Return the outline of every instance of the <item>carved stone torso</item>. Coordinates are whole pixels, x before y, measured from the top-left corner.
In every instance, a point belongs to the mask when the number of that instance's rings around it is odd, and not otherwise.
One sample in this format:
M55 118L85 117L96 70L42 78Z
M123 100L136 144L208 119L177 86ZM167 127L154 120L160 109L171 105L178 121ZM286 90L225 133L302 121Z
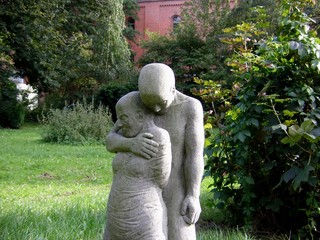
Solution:
M163 240L167 239L167 214L165 205L162 196L162 189L168 180L170 171L171 155L170 142L160 144L160 150L157 156L148 160L137 156L132 153L117 153L112 164L114 176L107 207L107 225L109 240L115 240L129 239L136 240ZM166 135L168 141L170 135Z

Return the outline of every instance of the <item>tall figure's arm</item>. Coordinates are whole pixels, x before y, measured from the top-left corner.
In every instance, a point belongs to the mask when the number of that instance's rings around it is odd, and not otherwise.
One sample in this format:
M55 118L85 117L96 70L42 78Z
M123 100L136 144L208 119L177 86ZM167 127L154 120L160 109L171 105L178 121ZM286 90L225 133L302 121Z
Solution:
M197 222L199 218L201 212L200 199L199 200L200 192L200 187L204 169L203 151L204 145L204 139L203 116L203 110L200 102L196 99L192 99L189 104L188 107L189 110L187 114L188 119L186 129L185 142L186 158L184 161L184 168L186 183L186 196L182 204L181 209L181 213L186 223L193 224Z

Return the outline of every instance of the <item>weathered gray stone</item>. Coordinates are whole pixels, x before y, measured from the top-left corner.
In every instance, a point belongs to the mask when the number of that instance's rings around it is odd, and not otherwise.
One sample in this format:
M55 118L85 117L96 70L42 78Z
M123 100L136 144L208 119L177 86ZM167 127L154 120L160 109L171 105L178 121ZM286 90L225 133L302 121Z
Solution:
M168 240L196 240L195 225L200 215L201 209L199 200L200 190L200 184L203 172L203 149L204 141L203 118L203 112L202 107L199 101L183 94L175 89L175 80L173 71L167 65L159 63L153 63L143 67L140 73L139 80L139 88L140 96L144 105L155 113L154 121L156 125L168 131L171 140L172 160L171 171L168 184L164 188L163 196L168 212ZM145 133L132 138L127 138L119 134L116 130L112 130L107 137L107 149L116 152L130 152L148 159L152 158L159 152L158 141L152 135Z
M136 240L163 240L167 239L167 214L166 207L163 201L162 192L163 188L167 184L170 173L171 165L171 147L169 135L167 131L156 126L153 121L153 114L148 113L141 102L138 92L133 92L126 95L119 100L116 106L117 115L118 119L115 125L115 131L124 137L131 138L144 133L152 134L154 140L159 143L157 154L149 160L129 152L123 152L117 153L112 163L113 173L113 180L108 202L107 211L107 222L104 239L117 240L129 239Z

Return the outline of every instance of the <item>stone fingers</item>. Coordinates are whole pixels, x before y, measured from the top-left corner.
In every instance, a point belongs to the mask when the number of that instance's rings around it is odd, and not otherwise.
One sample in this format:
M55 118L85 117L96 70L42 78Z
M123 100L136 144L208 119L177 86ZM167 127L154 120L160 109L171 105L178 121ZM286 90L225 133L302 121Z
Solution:
M144 155L148 155L148 159L153 157L156 156L157 152L158 152L158 148L159 144L151 140L147 139L146 139L144 143L143 141L142 151Z
M193 224L194 224L198 221L201 211L200 205L198 210L196 202L191 199L193 198L188 198L187 196L182 203L180 212L185 222L190 225Z

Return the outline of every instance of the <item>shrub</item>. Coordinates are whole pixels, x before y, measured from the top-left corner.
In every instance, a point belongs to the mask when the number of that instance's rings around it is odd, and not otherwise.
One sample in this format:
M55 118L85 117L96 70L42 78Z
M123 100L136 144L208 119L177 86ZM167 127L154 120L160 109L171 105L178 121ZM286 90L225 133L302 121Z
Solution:
M50 142L65 143L78 144L99 143L103 143L106 135L112 125L112 120L108 109L100 105L95 109L93 101L90 104L85 101L82 103L76 103L68 106L62 109L50 109L48 113L44 116L42 120L47 126L43 134L43 140Z
M116 119L115 106L118 100L123 96L128 93L132 91L138 91L138 86L137 81L136 79L135 81L133 76L133 80L127 82L121 83L115 82L111 82L107 84L101 86L101 87L96 95L96 97L97 101L101 102L101 103L109 108L112 115L112 118L114 122Z
M16 87L16 84L11 81L8 79L1 79L0 86L0 126L4 127L15 128L20 128L21 126L24 122L26 107L24 103L25 102L19 101L17 99L17 94L19 93Z
M320 200L320 182L318 177L320 169L320 108L320 76L320 40L316 35L316 31L312 30L309 25L312 20L305 15L302 10L307 1L281 1L282 20L276 36L259 38L262 33L257 24L247 22L226 30L231 37L223 41L237 47L236 53L226 61L232 70L237 90L229 92L236 95L232 97L233 106L226 111L226 115L219 125L219 133L213 130L207 130L211 134L207 140L208 145L206 151L208 158L206 169L208 174L214 178L213 194L215 199L219 202L217 206L227 209L230 214L230 221L236 225L244 224L250 227L257 227L264 230L268 229L292 232L300 239L314 239L319 237Z
M16 128L20 128L20 127L24 121L24 117L26 108L24 103L17 100L17 96L19 93L16 87L16 84L12 82L9 78L11 76L15 73L14 63L11 56L8 54L9 48L4 40L6 37L6 33L2 31L0 34L0 126L3 127Z

